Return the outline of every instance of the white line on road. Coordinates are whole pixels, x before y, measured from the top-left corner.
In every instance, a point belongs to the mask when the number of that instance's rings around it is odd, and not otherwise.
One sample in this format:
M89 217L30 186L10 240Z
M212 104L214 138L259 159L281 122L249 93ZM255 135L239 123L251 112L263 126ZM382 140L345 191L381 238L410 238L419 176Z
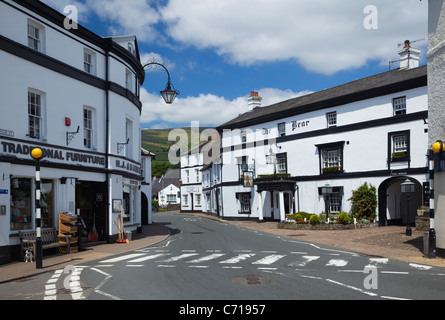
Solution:
M326 265L326 266L343 267L347 265L348 263L348 261L340 259L333 259L329 261Z
M218 263L225 264L234 264L247 259L251 257L255 256L255 254L241 254L234 257L223 261Z
M207 256L206 256L193 260L186 262L189 263L199 263L209 261L215 259L216 259L225 255L226 254L212 254Z
M342 286L346 288L354 290L362 293L373 297L378 296L377 294L358 288L348 285L329 279L326 279L326 281Z
M133 254L129 254L127 255L114 258L102 261L99 262L101 263L112 263L117 262L134 258L139 257L144 255L146 254L140 253L137 253Z
M252 263L253 264L257 265L258 264L265 265L269 265L285 257L285 255L270 255Z
M198 253L188 253L184 254L170 258L165 260L159 261L160 262L174 262L183 259L198 255Z
M129 261L127 262L130 263L136 263L143 262L149 260L158 258L165 255L164 253L159 253L161 254L158 254L146 256Z

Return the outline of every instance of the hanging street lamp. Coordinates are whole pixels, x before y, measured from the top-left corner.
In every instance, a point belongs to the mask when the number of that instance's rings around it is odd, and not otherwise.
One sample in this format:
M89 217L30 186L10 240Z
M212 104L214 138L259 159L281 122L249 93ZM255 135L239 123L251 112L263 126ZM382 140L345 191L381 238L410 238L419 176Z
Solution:
M179 93L174 87L171 82L171 78L169 72L165 66L160 63L152 61L143 65L142 69L144 69L149 66L161 67L162 68L166 71L168 76L168 80L165 88L162 92L161 90L160 93L167 104L172 104L176 97Z

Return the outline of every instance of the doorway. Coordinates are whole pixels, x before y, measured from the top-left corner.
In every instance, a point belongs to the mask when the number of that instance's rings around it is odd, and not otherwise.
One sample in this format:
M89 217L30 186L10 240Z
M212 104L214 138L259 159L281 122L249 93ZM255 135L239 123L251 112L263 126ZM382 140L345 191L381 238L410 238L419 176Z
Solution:
M105 197L107 188L105 183L78 181L76 184L76 214L79 210L80 215L86 226L84 233L80 236L86 237L94 225L99 235L99 240L106 240L107 235L106 210L106 201Z
M417 210L422 204L422 185L415 179L404 176L402 177L395 177L387 179L381 183L378 189L378 208L379 226L400 225L406 225L407 223L414 224ZM407 179L415 184L415 193L408 197L401 193L401 189L400 185Z

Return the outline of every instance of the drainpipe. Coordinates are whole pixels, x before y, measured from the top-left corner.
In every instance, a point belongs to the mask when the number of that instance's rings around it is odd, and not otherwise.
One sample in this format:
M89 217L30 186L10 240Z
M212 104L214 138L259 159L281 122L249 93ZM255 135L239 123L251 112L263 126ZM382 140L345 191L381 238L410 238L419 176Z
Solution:
M110 143L109 116L109 91L110 87L109 78L109 52L111 48L109 42L106 42L105 49L105 68L106 72L105 87L105 91L106 125L106 132L105 136L106 150L105 158L106 168L106 184L107 190L105 199L106 203L106 213L105 218L106 230L106 239L108 243L110 241L111 231L112 229L110 225L110 195L111 187L110 182L109 165ZM110 39L106 41L111 41Z

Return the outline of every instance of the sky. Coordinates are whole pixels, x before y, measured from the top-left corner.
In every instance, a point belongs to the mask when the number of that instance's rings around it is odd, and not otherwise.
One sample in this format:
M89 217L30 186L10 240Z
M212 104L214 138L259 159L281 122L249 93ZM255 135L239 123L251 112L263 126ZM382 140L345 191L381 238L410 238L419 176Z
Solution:
M79 24L102 37L129 35L136 35L142 63L152 60L162 63L169 71L173 85L180 93L172 105L166 105L159 93L166 85L168 75L160 71L147 71L140 98L143 104L141 119L141 129L163 129L187 126L214 127L222 124L249 110L247 100L252 90L258 92L264 106L332 87L379 73L398 68L398 62L388 63L399 59L398 52L402 47L405 40L411 40L414 47L422 50L421 65L426 65L428 8L428 1L411 0L191 0L41 0L63 14L66 5L76 6Z

